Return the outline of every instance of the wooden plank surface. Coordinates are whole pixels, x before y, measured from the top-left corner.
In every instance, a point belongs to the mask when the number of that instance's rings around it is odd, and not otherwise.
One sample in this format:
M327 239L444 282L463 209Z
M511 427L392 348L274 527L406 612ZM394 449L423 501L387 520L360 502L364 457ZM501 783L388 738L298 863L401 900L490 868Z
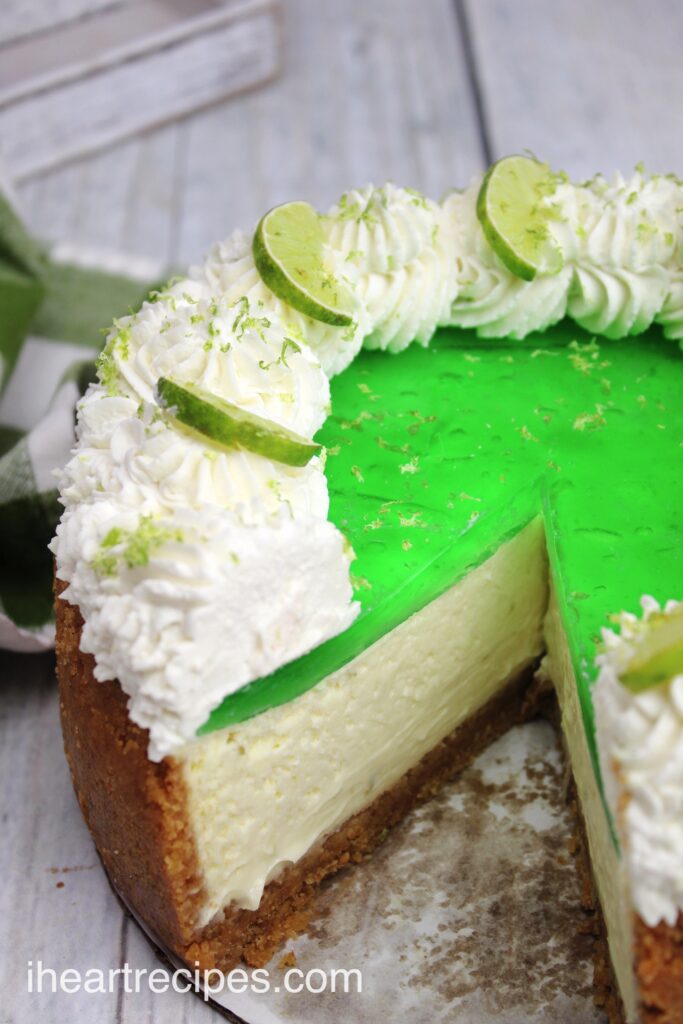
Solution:
M159 131L127 142L81 163L71 164L21 187L19 191L23 210L33 230L52 242L67 239L72 243L90 245L112 250L122 250L163 260L169 260L173 227L177 214L179 188L176 179L177 125L170 125Z
M437 196L453 184L467 180L483 163L452 0L375 0L370 4L340 0L288 2L284 22L284 73L276 84L193 116L175 125L26 184L20 190L31 226L50 237L129 249L184 264L197 259L217 236L241 225L249 227L268 206L301 195L325 207L350 185L393 178Z
M184 129L185 184L177 254L180 261L195 258L215 238L216 226L250 225L272 204L303 196L323 210L348 186L392 179L438 196L455 183L466 180L481 167L482 160L451 0L434 0L422 5L410 0L376 0L369 4L306 0L288 6L285 27L285 74L277 88L257 92L245 100L244 109L216 110L193 119Z
M53 1024L68 1021L115 1021L118 992L98 995L96 1003L68 993L50 994L46 976L42 995L37 993L37 972L33 993L27 990L28 963L37 970L39 962L59 970L82 967L87 959L106 969L119 964L123 914L104 879L93 844L79 819L61 743L52 655L2 655L2 697L0 725L0 775L3 789L0 864L3 878L13 881L0 887L0 934L2 998L0 1020L19 1024L31 1020Z
M4 50L0 62L0 158L19 181L152 129L271 80L280 66L279 7L268 0L141 0L68 25L47 35L34 35ZM130 24L135 17L138 37L131 37Z
M46 238L124 250L181 264L200 258L209 242L237 225L249 226L268 205L300 195L324 207L349 185L392 178L437 196L451 184L464 184L488 156L529 147L576 175L644 159L654 168L683 170L683 139L676 130L675 113L683 99L683 72L677 45L683 29L683 8L673 0L604 0L599 4L578 0L334 0L287 0L285 7L285 72L275 84L22 185L20 193L31 227ZM28 997L24 980L27 961L41 959L49 966L118 966L125 961L154 968L154 957L135 927L127 922L107 887L72 793L62 753L51 658L1 656L3 696L0 714L3 840L0 855L5 882L0 899L0 1024L83 1022L92 1024L181 1021L197 1024L217 1018L202 1002L179 995L74 995L46 998Z
M47 0L3 0L0 10L0 44L78 19L95 11L122 4L123 0Z
M652 171L683 173L683 136L677 128L677 113L683 105L683 62L680 57L683 34L683 6L676 0L584 0L457 0L465 6L482 93L484 114L494 157L528 148L572 176L587 177L600 170L608 173L617 168L627 172L642 159Z

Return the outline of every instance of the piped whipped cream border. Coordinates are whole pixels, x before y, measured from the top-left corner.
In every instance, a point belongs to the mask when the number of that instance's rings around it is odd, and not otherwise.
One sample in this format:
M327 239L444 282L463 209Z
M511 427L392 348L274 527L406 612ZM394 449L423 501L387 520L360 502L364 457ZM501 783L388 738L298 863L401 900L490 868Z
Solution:
M670 338L683 338L682 189L677 179L638 172L631 178L597 179L577 186L559 177L549 224L566 260L561 273L524 282L509 272L486 241L475 213L480 179L437 204L415 191L390 185L348 191L321 220L330 268L354 288L358 313L350 329L315 322L286 305L265 287L254 264L248 236L238 232L211 250L204 264L113 325L99 363L99 383L92 385L79 406L76 448L59 481L65 511L52 546L66 599L79 606L85 621L81 647L95 656L97 679L118 678L129 697L130 718L150 731L149 756L156 761L185 743L224 697L346 629L358 613L348 575L352 553L339 531L327 520L328 502L323 458L295 470L248 452L226 452L180 432L161 417L153 401L153 382L163 374L195 384L311 438L329 411L329 378L347 367L363 345L397 353L413 341L426 345L439 325L474 327L480 335L522 337L569 315L591 331L615 338L640 332L655 319Z

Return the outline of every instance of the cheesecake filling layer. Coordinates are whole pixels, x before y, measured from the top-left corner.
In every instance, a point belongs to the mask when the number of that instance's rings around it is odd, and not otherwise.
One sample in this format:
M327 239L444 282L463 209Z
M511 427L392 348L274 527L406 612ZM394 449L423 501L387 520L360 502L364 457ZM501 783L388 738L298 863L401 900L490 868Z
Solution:
M438 743L486 703L543 651L542 622L547 603L547 566L542 523L538 518L500 548L493 556L423 610L415 614L344 667L296 699L239 724L198 738L175 755L181 764L188 792L188 805L206 896L197 926L205 925L230 902L249 909L257 908L266 884L392 785Z

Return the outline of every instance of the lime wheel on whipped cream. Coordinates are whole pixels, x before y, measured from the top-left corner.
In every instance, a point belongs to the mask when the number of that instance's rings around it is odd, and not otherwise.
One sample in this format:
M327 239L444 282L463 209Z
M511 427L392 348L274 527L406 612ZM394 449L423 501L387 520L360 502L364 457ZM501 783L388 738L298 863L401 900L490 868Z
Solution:
M638 692L668 681L678 675L683 675L683 603L670 612L653 615L648 620L642 636L639 640L636 652L627 669L621 676L622 683L633 692Z
M531 281L538 275L550 275L561 271L564 261L562 251L548 229L548 222L553 212L545 200L555 192L558 179L547 164L522 156L510 156L500 160L491 167L485 176L477 198L476 211L485 237L503 264L520 279Z
M184 426L223 447L229 449L241 448L258 454L277 462L296 467L303 467L321 450L321 446L276 423L188 383L181 384L163 377L158 380L155 390L156 403Z
M275 295L296 310L316 320L336 326L348 326L353 322L356 304L352 291L326 267L324 256L324 239L319 216L311 205L302 201L295 201L273 208L260 221L255 232L252 245L255 264L262 279Z

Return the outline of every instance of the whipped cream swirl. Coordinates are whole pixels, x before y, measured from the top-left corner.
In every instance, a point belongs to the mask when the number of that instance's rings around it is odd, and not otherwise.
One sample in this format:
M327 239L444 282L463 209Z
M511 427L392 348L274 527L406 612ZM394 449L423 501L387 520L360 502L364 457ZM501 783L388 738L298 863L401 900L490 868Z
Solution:
M414 341L426 345L448 312L455 293L455 251L452 233L440 207L416 191L388 184L380 189L371 185L345 193L323 220L328 248L338 256L337 265L343 266L366 312L368 329L364 347L399 352Z
M575 264L575 272L567 313L587 330L611 338L619 338L640 333L647 329L664 308L671 286L671 277L678 260L680 265L681 216L678 211L683 201L683 190L675 180L659 176L649 177L638 171L630 180L616 174L612 182L599 177L581 186L571 186L574 197L571 222L580 242ZM670 306L664 313L665 322L671 310Z
M620 633L603 630L604 653L597 657L600 672L594 695L601 768L606 794L619 837L635 909L646 924L652 926L663 920L672 925L676 923L683 900L683 873L681 869L681 851L683 847L683 675L641 693L633 693L621 684L620 677L637 651L649 618L660 611L660 605L650 597L643 597L643 619L624 612L620 617ZM664 610L669 612L678 605L669 601Z
M573 271L566 264L558 274L537 277L532 281L525 281L514 275L500 260L486 239L476 213L476 202L481 183L480 179L473 182L467 190L450 194L443 202L444 215L456 242L457 292L449 310L441 323L464 328L474 328L481 337L507 337L521 339L531 332L543 330L564 317ZM563 222L558 220L549 222L551 230ZM563 236L561 246L564 251L568 246Z
M486 240L476 214L476 200L482 180L475 181L465 192L450 194L442 205L457 239L458 290L446 323L476 329L481 336L522 338L533 331L540 331L568 315L587 330L614 339L643 332L655 321L662 324L665 336L683 338L683 186L674 177L648 176L639 171L628 180L617 174L611 182L601 177L577 186L559 177L554 193L542 200L548 211L547 228L564 255L564 266L558 274L539 275L528 283L518 278L505 267Z
M250 237L238 229L226 241L212 246L204 265L191 269L191 275L213 295L220 295L228 303L237 301L245 295L251 306L257 305L265 316L277 318L291 336L300 340L314 352L327 376L332 377L346 368L359 352L369 327L361 305L355 321L349 327L339 327L316 321L293 309L277 297L262 281L254 262ZM331 256L330 271L343 277L343 270Z
M85 617L80 648L95 655L95 677L99 680L118 679L129 697L128 710L133 721L149 731L148 757L158 761L188 741L226 694L292 660L349 625L354 617L344 538L334 526L319 516L293 516L284 510L266 522L246 528L237 515L216 509L180 509L161 519L148 519L108 497L98 502L71 506L60 524L56 547L60 577L70 581L65 597L80 607Z
M100 362L100 384L91 387L79 406L78 452L66 466L61 483L63 498L72 503L99 499L102 494L115 495L122 504L159 515L179 508L215 505L235 511L248 521L262 520L278 511L279 505L325 517L327 513L326 481L318 458L299 470L245 451L226 450L188 432L179 431L169 419L160 415L152 397L157 378L168 375L181 384L189 382L310 438L320 428L329 410L329 382L315 356L304 343L293 340L279 322L243 297L231 304L222 296L214 299L193 282L179 282L132 316L119 320L109 335Z
M212 296L204 282L188 280L176 283L134 315L118 320L99 360L99 383L91 386L79 406L76 450L61 475L61 496L66 508L53 543L60 578L70 583L63 596L79 606L84 618L82 649L95 655L97 679L118 678L128 695L131 719L150 731L149 756L158 760L187 741L225 696L348 627L357 612L349 579L350 553L342 535L327 519L327 484L319 457L298 469L247 451L227 450L198 435L178 429L153 403L154 385L161 375L189 382L310 438L329 412L329 381L313 352L255 298Z

